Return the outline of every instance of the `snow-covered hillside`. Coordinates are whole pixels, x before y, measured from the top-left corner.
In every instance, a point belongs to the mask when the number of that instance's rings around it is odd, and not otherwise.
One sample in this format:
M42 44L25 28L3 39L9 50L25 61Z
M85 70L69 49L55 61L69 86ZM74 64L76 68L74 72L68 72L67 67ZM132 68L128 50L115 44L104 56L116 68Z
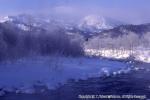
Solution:
M6 91L20 93L34 93L34 86L37 85L44 85L48 87L50 89L52 89L56 87L60 84L64 84L68 79L86 79L90 77L97 77L103 75L108 75L113 74L115 75L121 73L126 73L131 70L130 69L129 65L123 62L115 61L110 61L106 59L92 58L88 58L84 57L76 58L66 57L55 56L51 57L42 57L26 58L15 61L10 62L6 62L0 63L0 93L1 95L5 93Z
M92 56L101 56L109 58L121 59L125 59L131 56L135 58L135 60L142 61L143 62L150 63L150 50L149 49L143 50L135 49L137 50L124 50L114 49L116 50L112 49L104 49L100 50L92 49L89 49L85 50L86 54Z
M13 21L13 19L8 16L3 16L5 17L0 16L0 23L3 23L9 21Z

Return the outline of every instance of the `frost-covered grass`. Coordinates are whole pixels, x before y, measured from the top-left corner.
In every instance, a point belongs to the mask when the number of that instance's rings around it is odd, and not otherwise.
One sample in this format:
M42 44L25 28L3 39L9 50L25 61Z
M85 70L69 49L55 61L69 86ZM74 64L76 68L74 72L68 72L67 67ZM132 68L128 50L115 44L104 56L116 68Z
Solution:
M120 71L125 73L129 71L128 64L122 62L116 61L112 61L105 59L97 58L83 57L79 57L75 58L69 57L52 56L50 57L39 57L25 58L18 60L10 62L9 61L0 63L0 90L1 88L0 94L4 94L4 91L12 91L17 93L21 92L22 93L34 93L34 89L33 86L36 85L41 85L41 84L46 86L50 89L53 89L58 86L59 83L63 84L69 79L76 79L74 80L82 79L86 79L90 77L98 77L102 75L107 75L120 73Z
M96 56L101 56L109 58L124 59L128 58L128 57L132 56L136 59L135 60L144 62L149 63L150 63L150 50L148 49L142 49L128 50L120 50L114 49L116 50L108 49L97 50L95 49L86 49L85 51L87 55Z

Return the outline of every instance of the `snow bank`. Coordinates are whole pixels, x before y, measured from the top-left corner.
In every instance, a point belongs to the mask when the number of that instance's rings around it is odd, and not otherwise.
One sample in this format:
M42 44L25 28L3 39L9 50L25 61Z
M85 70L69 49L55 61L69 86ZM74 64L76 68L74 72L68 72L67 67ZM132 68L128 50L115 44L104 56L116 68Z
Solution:
M110 75L111 73L115 75L116 74L121 72L125 72L129 71L128 66L128 65L122 62L116 61L112 61L104 59L94 58L75 58L67 57L69 58L63 57L38 57L36 58L26 58L11 62L7 62L3 63L0 64L0 88L1 90L0 95L4 94L3 90L4 91L14 91L17 93L34 93L34 89L33 86L36 85L44 85L48 87L50 89L52 89L58 86L59 83L63 84L69 79L76 79L74 80L81 79L86 79L90 77L97 77L103 75Z
M135 60L142 61L148 63L150 63L150 50L149 49L147 50L137 50L139 49L135 50L131 51L132 50L119 50L105 49L100 50L92 49L86 49L85 51L87 55L101 56L111 58L121 59L125 59L132 55L133 56L135 57Z

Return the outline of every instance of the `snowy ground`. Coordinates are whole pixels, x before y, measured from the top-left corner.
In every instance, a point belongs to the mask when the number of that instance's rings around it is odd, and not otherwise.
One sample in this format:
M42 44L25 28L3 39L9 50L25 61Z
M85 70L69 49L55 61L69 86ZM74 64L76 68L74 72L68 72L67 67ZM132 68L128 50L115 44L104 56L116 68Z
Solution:
M90 77L98 77L102 75L107 75L121 73L126 73L131 70L130 69L129 64L123 62L107 60L108 59L94 58L82 57L78 58L64 57L60 57L57 56L53 57L38 57L26 58L15 61L10 62L6 62L0 63L0 95L4 95L4 91L20 93L34 93L34 85L46 85L49 89L53 89L59 85L59 84L63 84L69 79L76 79L74 80L81 79L86 79Z
M149 63L150 63L150 50L148 49L144 50L138 49L132 51L130 50L118 50L104 49L100 50L92 49L86 49L85 51L87 55L97 56L101 56L109 58L124 59L125 59L131 56L131 54L134 58L135 56L135 60L144 62Z

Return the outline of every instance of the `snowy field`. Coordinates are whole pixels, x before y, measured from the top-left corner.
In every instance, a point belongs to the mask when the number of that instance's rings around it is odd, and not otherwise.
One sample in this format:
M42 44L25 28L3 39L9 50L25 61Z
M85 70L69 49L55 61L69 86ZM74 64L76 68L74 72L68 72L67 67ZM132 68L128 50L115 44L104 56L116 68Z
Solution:
M85 51L87 55L94 56L100 56L110 58L121 59L125 59L131 56L132 56L136 59L135 60L144 62L149 63L150 63L150 50L148 49L137 49L130 51L132 50L118 50L104 49L100 50L92 49L86 49Z
M60 57L56 56L54 57L38 57L26 58L15 61L8 62L1 62L0 65L0 95L4 95L7 90L7 92L26 93L34 93L34 86L37 85L44 85L48 87L50 89L54 89L60 85L60 84L64 84L68 79L76 79L74 80L82 79L86 79L92 77L99 77L102 75L108 75L113 74L115 75L121 73L126 73L130 71L130 69L129 64L125 63L126 62L113 61L105 59L98 58L82 57L78 58L66 57Z

